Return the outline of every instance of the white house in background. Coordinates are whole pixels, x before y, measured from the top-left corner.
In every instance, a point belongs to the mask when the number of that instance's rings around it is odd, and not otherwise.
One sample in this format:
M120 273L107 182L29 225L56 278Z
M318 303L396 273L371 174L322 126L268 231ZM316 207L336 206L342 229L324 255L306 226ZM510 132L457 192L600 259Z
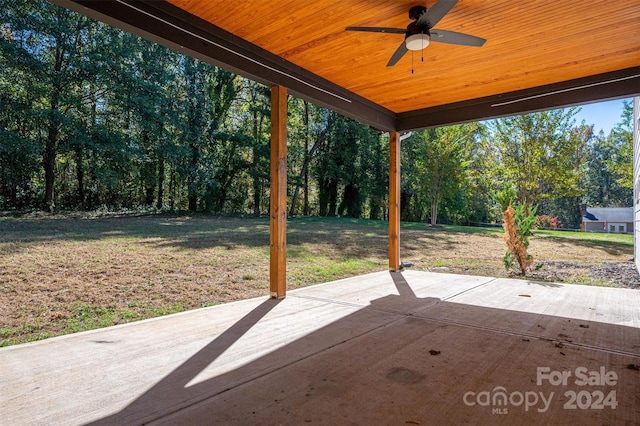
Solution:
M626 233L634 233L634 210L632 207L624 208L601 208L587 207L583 205L582 210L582 230L586 232Z

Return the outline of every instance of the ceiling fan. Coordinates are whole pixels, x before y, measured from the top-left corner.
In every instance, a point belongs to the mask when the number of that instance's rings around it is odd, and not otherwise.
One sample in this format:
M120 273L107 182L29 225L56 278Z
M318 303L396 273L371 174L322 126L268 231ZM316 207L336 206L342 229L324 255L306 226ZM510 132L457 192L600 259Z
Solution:
M434 6L428 9L424 6L414 6L409 9L409 18L413 21L408 25L406 29L385 27L347 27L345 31L374 32L400 34L405 34L405 39L395 51L387 64L387 68L395 65L404 55L409 50L416 51L424 49L428 46L430 41L444 43L468 46L480 47L487 41L485 39L457 32L437 29L432 28L455 6L458 0L439 0Z

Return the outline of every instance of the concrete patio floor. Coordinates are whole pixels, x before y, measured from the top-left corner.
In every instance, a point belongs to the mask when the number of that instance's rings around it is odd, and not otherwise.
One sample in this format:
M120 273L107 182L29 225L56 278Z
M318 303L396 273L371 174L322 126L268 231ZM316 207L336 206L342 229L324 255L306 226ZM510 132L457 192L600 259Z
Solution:
M410 271L399 273L380 272L292 291L284 300L252 299L124 325L0 349L0 425L146 424L205 425L295 424L350 425L540 424L639 425L640 417L640 291Z

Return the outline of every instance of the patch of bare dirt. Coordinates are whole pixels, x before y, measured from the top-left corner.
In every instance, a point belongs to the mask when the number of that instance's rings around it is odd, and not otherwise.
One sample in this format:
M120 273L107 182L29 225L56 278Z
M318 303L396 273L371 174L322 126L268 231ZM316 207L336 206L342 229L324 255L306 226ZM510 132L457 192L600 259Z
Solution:
M634 262L630 261L620 262L606 262L586 264L577 262L563 261L553 261L549 262L545 262L540 269L529 274L528 278L539 279L546 281L565 282L578 281L582 278L586 280L587 277L596 278L596 284L635 289L640 289L640 276ZM599 284L597 280L602 281Z
M640 276L633 261L628 260L633 256L633 247L599 242L591 242L535 237L531 238L530 252L534 257L535 265L541 265L539 269L531 272L525 277L516 276L505 271L502 260L505 250L505 244L499 235L481 232L464 234L445 231L427 232L416 230L402 232L403 244L403 260L412 263L416 269L437 272L499 277L510 277L544 281L640 289Z

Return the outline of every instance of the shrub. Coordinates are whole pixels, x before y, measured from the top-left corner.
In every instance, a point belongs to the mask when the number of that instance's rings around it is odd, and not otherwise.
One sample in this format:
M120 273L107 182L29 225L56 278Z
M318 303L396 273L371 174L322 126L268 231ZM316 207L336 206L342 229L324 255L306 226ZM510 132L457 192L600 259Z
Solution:
M516 225L516 212L510 204L504 212L503 227L505 233L502 237L507 246L508 250L503 258L503 262L507 270L515 266L516 261L522 275L525 275L533 263L533 257L527 253L528 241L528 237L530 234L531 224L533 223L532 214L525 216L527 220L524 226L529 228L527 229Z
M529 206L525 203L520 205L516 204L515 208L512 206L516 203L517 193L512 184L506 184L504 188L499 192L492 194L495 200L501 208L503 213L503 227L505 233L502 237L506 244L508 249L503 259L503 264L507 270L518 267L520 274L525 275L533 263L533 257L527 253L529 242L528 238L532 235L532 230L536 221L537 206Z
M550 228L555 229L561 228L562 224L561 220L557 217L551 217L547 215L541 215L536 217L534 228L539 229L546 229Z

